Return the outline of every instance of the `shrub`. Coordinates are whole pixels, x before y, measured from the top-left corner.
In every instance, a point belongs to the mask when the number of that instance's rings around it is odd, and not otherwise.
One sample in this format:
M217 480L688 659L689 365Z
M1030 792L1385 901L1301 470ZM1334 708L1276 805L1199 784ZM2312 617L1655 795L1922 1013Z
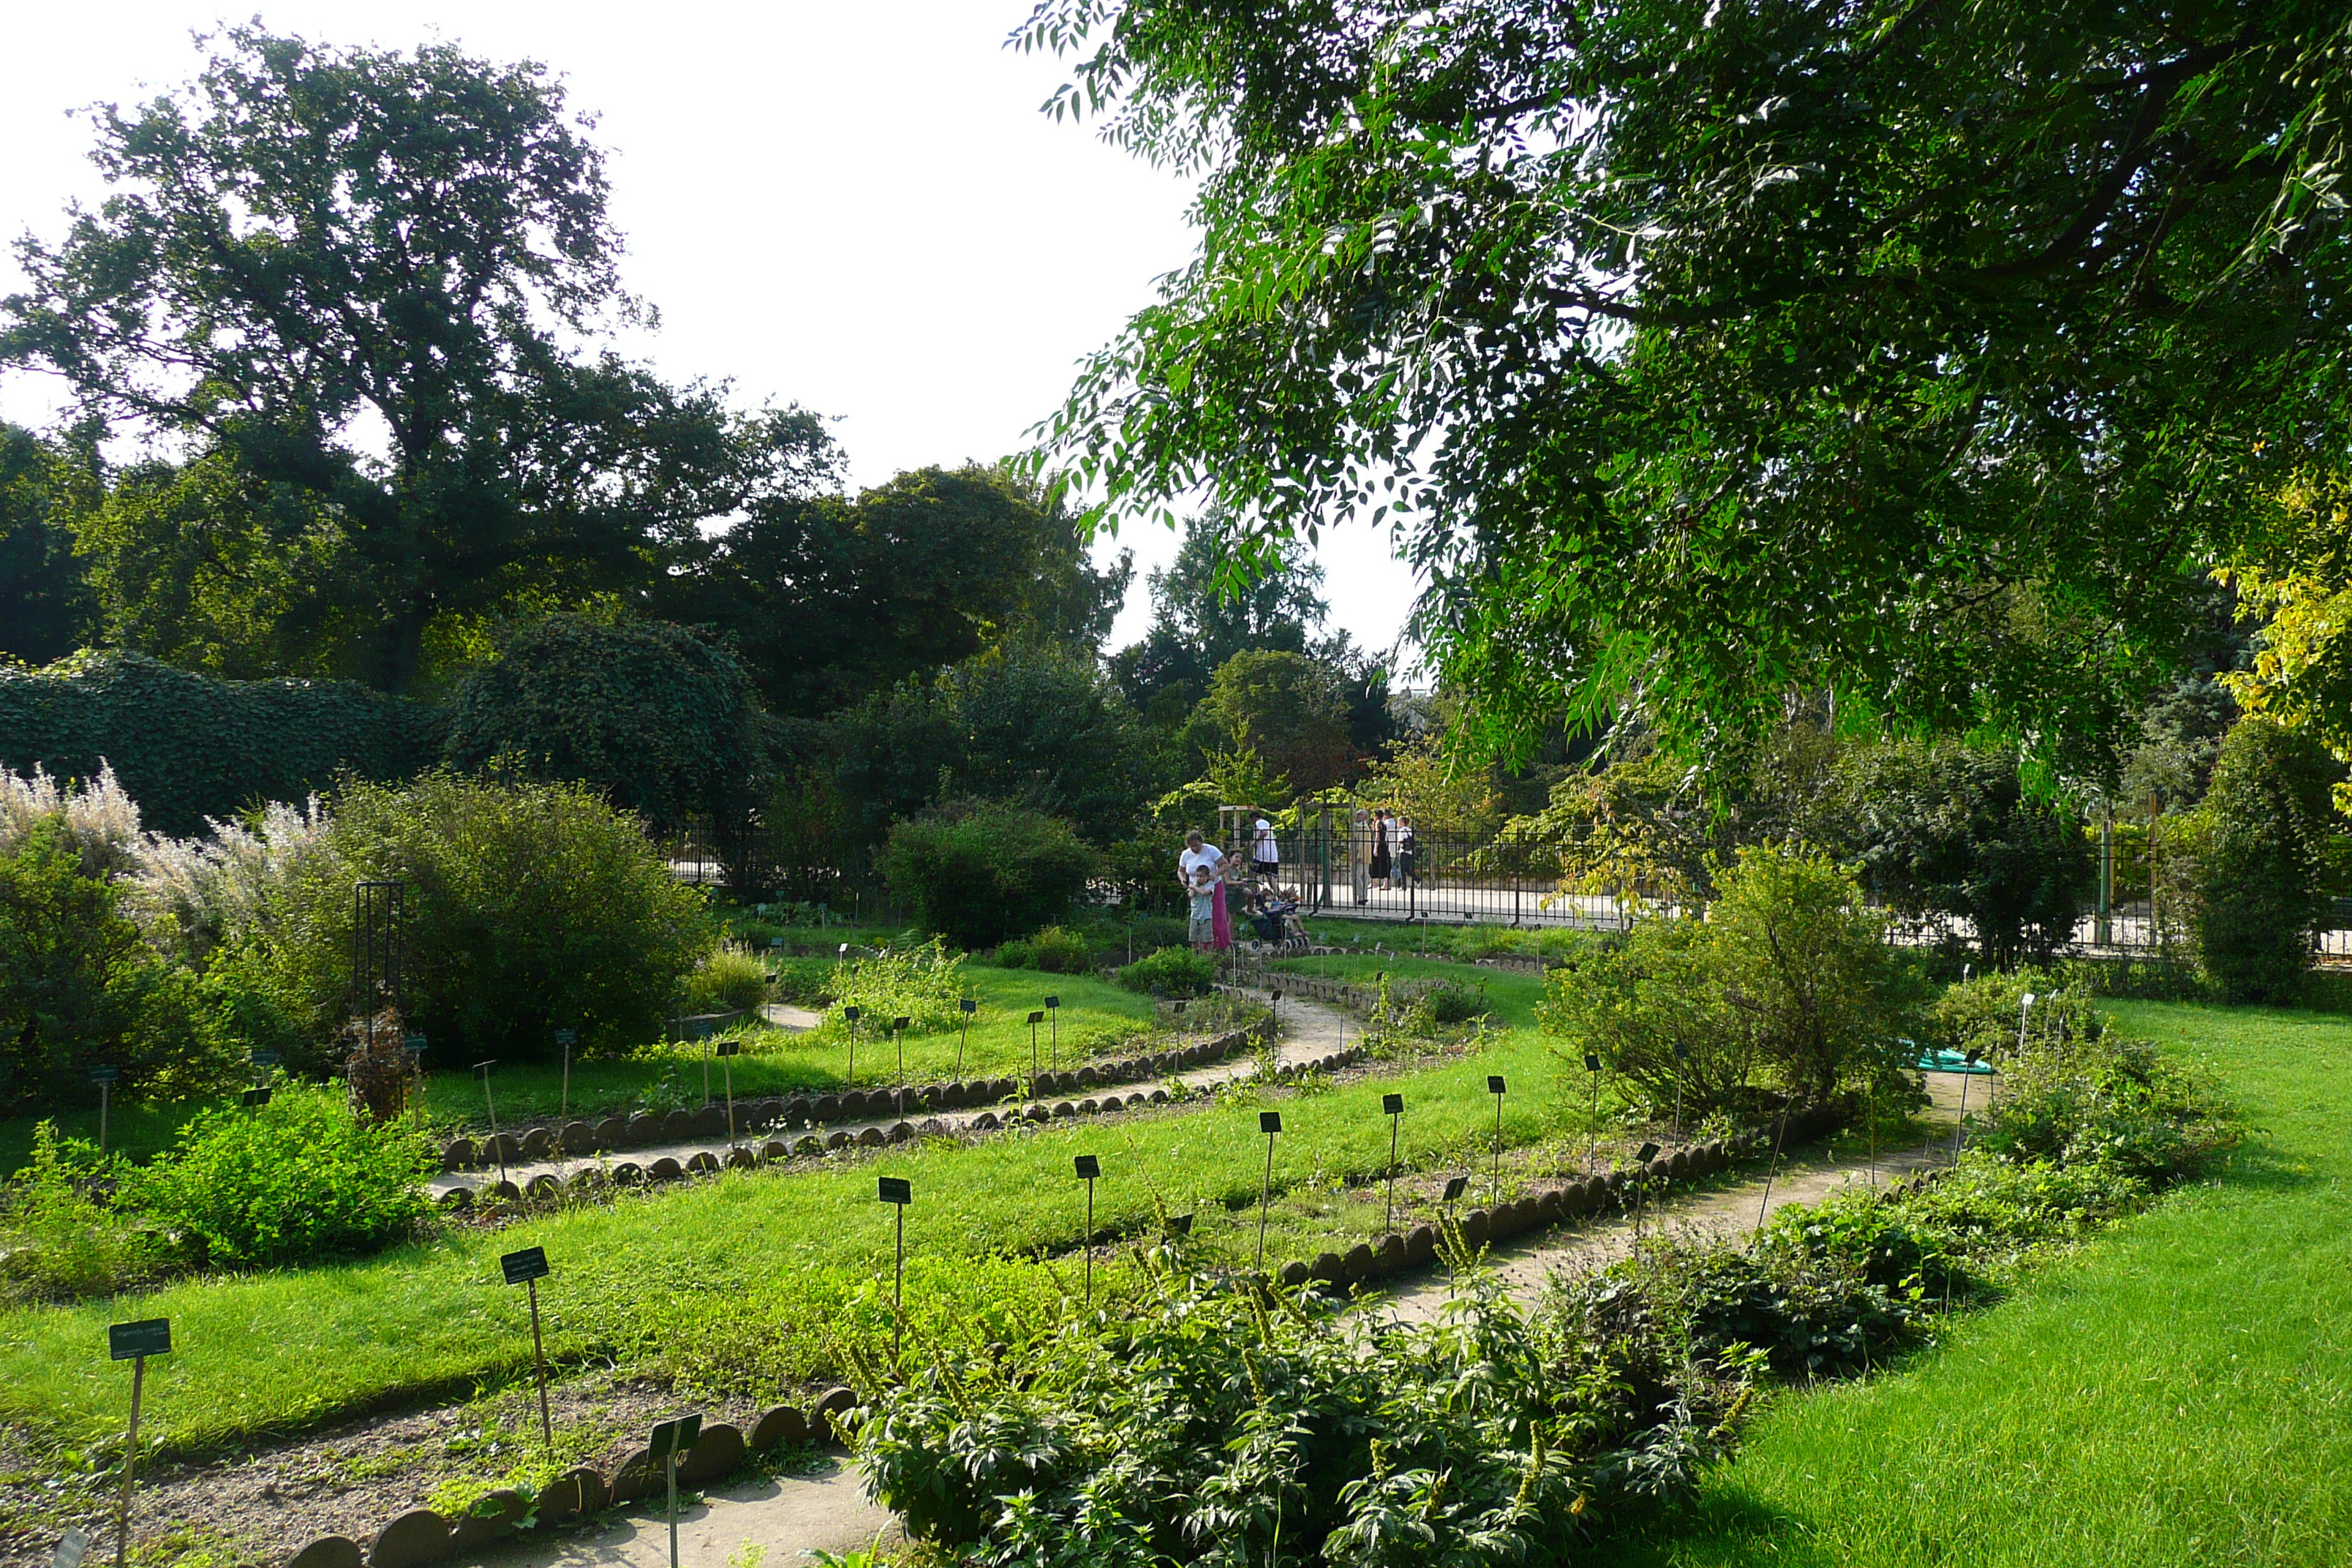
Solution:
M1748 1080L1756 1059L1752 1035L1734 1026L1713 962L1705 924L1696 917L1658 916L1635 922L1622 944L1547 972L1545 999L1537 1011L1544 1029L1599 1056L1610 1070L1633 1085L1654 1104L1673 1102L1679 1089L1692 1110L1726 1103Z
M119 1156L104 1157L89 1142L58 1138L53 1121L36 1125L31 1163L0 1191L0 1299L64 1300L116 1293L151 1281L166 1270L165 1250L154 1233L100 1200L98 1191L120 1177L126 1167Z
M2100 1165L2154 1186L2192 1173L2209 1154L2229 1143L2231 1136L2219 1096L2200 1077L2159 1055L2150 1044L2107 1032L2093 1037L2048 1033L2030 1037L2027 1048L2005 1061L1999 1091L1976 1137L1977 1145L2014 1163L2040 1162L2066 1166Z
M200 832L208 818L229 819L258 802L300 800L345 773L383 782L405 778L428 763L438 747L436 711L423 703L381 694L353 683L294 679L232 681L190 673L134 652L79 653L37 672L0 664L0 766L28 770L37 764L58 776L91 778L108 763L142 810L148 828L173 835Z
M989 801L951 805L892 828L881 858L889 890L911 910L919 924L968 948L990 945L1017 931L1034 930L1062 912L1083 889L1097 865L1097 856L1065 822L1025 807Z
M768 1000L768 980L762 961L739 945L726 944L708 955L686 979L682 1002L688 1013L754 1012Z
M203 1111L183 1129L173 1148L123 1180L120 1203L143 1212L196 1250L198 1261L213 1267L257 1267L372 1249L413 1235L432 1212L422 1184L436 1163L422 1137L399 1123L362 1121L339 1090L281 1081L268 1104L258 1109L226 1108Z
M232 1064L228 1045L201 1003L194 975L166 964L144 941L123 910L122 889L110 879L84 875L82 855L61 816L36 820L0 861L0 1060L11 1069L5 1093L53 1103L65 1094L86 1095L89 1069L103 1065L118 1069L117 1097L159 1092L178 1096L206 1092L219 1084Z
M855 960L835 966L829 987L837 1007L822 1024L820 1033L842 1033L845 1028L838 1008L857 1005L864 1016L862 1029L869 1035L897 1016L908 1016L910 1031L918 1034L957 1027L962 1019L959 1003L968 993L961 955L949 952L943 941L936 938L927 943L885 950L872 958Z
M2028 968L2006 973L1985 974L1945 988L1928 1009L1923 1040L1935 1047L1964 1053L1972 1048L1988 1057L2016 1052L2023 1037L2059 1037L2095 1040L2105 1026L2088 993L2045 970ZM2030 1010L2021 1000L2029 992L2036 997Z
M2228 999L2286 1004L2298 1000L2327 902L2324 893L2326 845L2330 818L2330 792L2337 769L2317 742L2267 720L2249 717L2223 737L2202 811L2210 823L2200 870L2195 925L2200 958L2208 975Z
M754 690L749 675L733 656L677 626L650 621L606 622L560 613L510 636L495 659L467 675L449 702L446 755L459 769L477 769L495 762L518 763L533 777L588 784L664 834L678 834L697 814L727 818L749 806L763 789L768 768L756 735Z
M1076 974L1087 973L1093 967L1091 948L1084 936L1065 927L1050 926L1026 938L1002 943L992 961L1000 967L1040 970L1046 973Z
M1118 983L1132 992L1173 998L1191 998L1207 994L1216 983L1217 972L1213 957L1183 947L1163 947L1117 971Z
M481 782L435 773L402 789L356 783L342 791L317 854L303 857L271 895L250 939L225 964L224 983L271 998L315 1048L330 1041L349 1014L353 882L374 878L404 883L406 912L403 983L407 1019L442 1048L511 1059L550 1055L555 1027L576 1028L583 1047L617 1050L657 1036L683 982L715 944L716 930L699 892L678 883L637 822L580 784Z

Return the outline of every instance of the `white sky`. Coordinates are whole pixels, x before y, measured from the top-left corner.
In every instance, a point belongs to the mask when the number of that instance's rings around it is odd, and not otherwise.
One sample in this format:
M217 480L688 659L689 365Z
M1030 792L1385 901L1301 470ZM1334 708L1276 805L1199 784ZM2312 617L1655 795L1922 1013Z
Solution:
M1064 77L1062 64L1003 48L1029 0L768 0L757 5L611 5L593 0L281 0L260 12L267 27L324 42L405 47L437 35L491 58L539 58L566 77L572 109L598 115L630 288L662 310L659 334L624 345L672 378L729 378L744 402L796 402L831 416L859 485L909 467L1006 456L1059 403L1079 356L1102 344L1192 248L1183 213L1189 189L1036 109ZM89 126L65 112L95 101L131 102L192 77L200 61L189 36L248 13L222 0L109 0L109 4L20 7L0 67L0 234L58 237L68 200L98 201L104 188L88 162ZM1415 588L1408 571L1370 529L1354 524L1326 531L1321 550L1333 622L1374 649L1394 643ZM37 425L54 405L54 388L21 375L0 383L0 416ZM1147 567L1173 555L1172 534L1133 528L1121 539ZM1139 636L1149 612L1139 577L1113 644ZM21 283L11 256L0 259L0 294Z

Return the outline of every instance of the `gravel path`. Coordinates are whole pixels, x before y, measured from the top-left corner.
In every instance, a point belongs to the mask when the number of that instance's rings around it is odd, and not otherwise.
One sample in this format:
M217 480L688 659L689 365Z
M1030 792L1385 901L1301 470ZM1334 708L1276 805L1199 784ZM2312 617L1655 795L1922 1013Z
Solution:
M747 1561L749 1548L764 1550L764 1568L802 1568L812 1551L843 1553L869 1547L893 1531L896 1517L866 1498L858 1473L845 1462L828 1474L803 1479L756 1481L714 1488L700 1503L681 1510L679 1532L680 1564L707 1568ZM622 1518L593 1531L527 1543L514 1542L448 1560L466 1568L667 1568L668 1543L666 1521L657 1514ZM1629 1219L1597 1219L1495 1248L1488 1260L1522 1300L1532 1300L1548 1274L1559 1268L1593 1266L1628 1253L1633 1237ZM1767 1184L1761 1178L1666 1200L1645 1221L1693 1237L1734 1236L1756 1226ZM1870 1166L1801 1151L1784 1156L1769 1194L1769 1208L1818 1200L1846 1184L1874 1179ZM1317 1003L1285 1003L1290 1032L1284 1044L1285 1061L1310 1058L1341 1047L1345 1016ZM1402 1321L1426 1321L1443 1311L1450 1297L1443 1272L1420 1277L1387 1293L1385 1309ZM1877 1182L1935 1163L1945 1153L1915 1148L1882 1155L1874 1169ZM1206 1083L1248 1074L1215 1069L1185 1076ZM1948 1111L1951 1094L1931 1082L1938 1111Z

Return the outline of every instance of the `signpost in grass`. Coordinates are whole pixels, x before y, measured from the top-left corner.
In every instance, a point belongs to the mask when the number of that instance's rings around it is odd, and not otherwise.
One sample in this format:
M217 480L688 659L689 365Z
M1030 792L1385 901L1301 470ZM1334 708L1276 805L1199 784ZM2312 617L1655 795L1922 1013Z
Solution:
M1045 1016L1042 1010L1031 1010L1027 1016L1027 1023L1032 1032L1032 1070L1029 1086L1029 1094L1033 1100L1036 1095L1036 1081L1039 1070L1039 1052L1037 1029L1044 1023Z
M728 1119L728 1134L730 1150L738 1146L737 1131L731 1085L731 1062L740 1053L740 1042L735 1038L719 1041L716 1050L722 1066Z
M89 1069L89 1079L100 1089L100 1121L98 1143L99 1151L101 1155L105 1152L108 1142L108 1131L111 1085L120 1079L120 1068L111 1065L97 1066Z
M272 1091L268 1087L255 1087L245 1089L241 1095L241 1105L246 1108L256 1109L268 1106Z
M1637 1192L1636 1226L1634 1241L1637 1250L1642 1237L1646 1195L1651 1175L1649 1163L1659 1153L1659 1147L1654 1143L1645 1142L1636 1152Z
M554 1030L554 1040L561 1049L562 1065L562 1070L559 1119L568 1118L569 1070L573 1048L577 1042L577 1032L570 1027ZM706 1102L708 1098L707 1070L706 1067Z
M1685 1070L1689 1056L1687 1044L1677 1042L1672 1047L1672 1055L1675 1065L1675 1100L1673 1126L1675 1136L1680 1138L1684 1100L1684 1083Z
M698 1413L658 1424L652 1430L647 1449L651 1458L664 1464L667 1474L670 1568L678 1568L677 1471L680 1459L694 1447L700 1436L701 1415Z
M902 1119L905 1112L904 1099L906 1077L904 1056L904 1037L910 1024L909 1016L897 1016L891 1025L897 1054L896 1114Z
M878 1201L893 1205L896 1217L896 1261L894 1278L894 1362L903 1349L903 1326L904 1212L911 1201L910 1179L884 1176L878 1178Z
M855 1055L857 1025L863 1011L858 1005L851 1005L843 1006L842 1015L847 1025L848 1034L848 1059L845 1088L854 1088ZM846 953L846 943L843 952Z
M1971 1047L1965 1052L1958 1123L1956 1127L1952 1161L1956 1168L1963 1145L1969 1091L1974 1068L1979 1062L1982 1054L1979 1048Z
M1466 1191L1470 1177L1466 1174L1450 1177L1442 1192L1441 1202L1450 1216L1454 1213L1459 1202Z
M128 1534L134 1484L137 1437L142 1401L144 1364L148 1356L170 1353L173 1348L168 1319L157 1319L110 1325L110 1349L112 1361L133 1360L134 1367L125 1452L122 1491L118 1518L117 1568L126 1568Z
M1044 998L1044 1005L1047 1014L1049 1033L1048 1059L1050 1065L1058 1067L1058 1010L1060 1000L1058 994L1049 994Z
M1503 1101L1507 1088L1505 1079L1498 1075L1490 1075L1486 1081L1488 1092L1495 1097L1496 1118L1490 1184L1490 1205L1499 1199L1499 1168L1503 1140L1502 1130Z
M1279 1111L1266 1110L1260 1113L1259 1125L1267 1141L1265 1173L1262 1183L1261 1216L1257 1245L1256 1269L1263 1273L1265 1246L1270 1206L1271 1171L1274 1159L1276 1140L1282 1131L1281 1117Z
M1092 1299L1092 1277L1091 1263L1093 1238L1095 1232L1095 1184L1100 1174L1098 1157L1088 1154L1076 1156L1074 1161L1076 1175L1087 1183L1087 1215L1083 1243L1085 1260L1086 1299L1090 1307Z
M490 1079L496 1065L496 1059L478 1062L473 1068L474 1075L483 1086L491 1137L491 1145L498 1162L502 1183L508 1180L503 1146L497 1130L494 1102L490 1084Z
M1383 1095L1382 1111L1391 1118L1391 1152L1387 1183L1387 1209L1383 1234L1393 1232L1394 1187L1397 1173L1402 1115L1405 1107L1402 1094L1391 1092Z
M976 998L968 996L960 1001L960 1028L959 1047L955 1071L957 1079L961 1079L970 1025L977 1007Z
M505 1283L510 1287L520 1283L527 1288L533 1337L538 1391L541 1413L543 1443L552 1450L551 1426L541 1321L535 1282L551 1272L543 1247L535 1247L503 1255L499 1259Z
M1602 1063L1598 1054L1588 1050L1584 1055L1584 1065L1591 1075L1591 1113L1588 1142L1588 1172L1597 1168L1597 1135L1599 1117L1599 1105Z
M1190 1237L1194 1216L1192 1213L1166 1216L1163 1235L1171 1239Z

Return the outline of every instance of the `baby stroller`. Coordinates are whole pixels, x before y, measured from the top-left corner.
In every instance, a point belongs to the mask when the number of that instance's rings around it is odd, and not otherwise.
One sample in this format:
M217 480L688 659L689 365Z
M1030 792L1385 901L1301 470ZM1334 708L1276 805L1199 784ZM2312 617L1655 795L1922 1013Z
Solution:
M1262 890L1254 900L1253 923L1261 942L1281 952L1305 952L1310 945L1310 940L1297 916L1299 902L1275 890Z

